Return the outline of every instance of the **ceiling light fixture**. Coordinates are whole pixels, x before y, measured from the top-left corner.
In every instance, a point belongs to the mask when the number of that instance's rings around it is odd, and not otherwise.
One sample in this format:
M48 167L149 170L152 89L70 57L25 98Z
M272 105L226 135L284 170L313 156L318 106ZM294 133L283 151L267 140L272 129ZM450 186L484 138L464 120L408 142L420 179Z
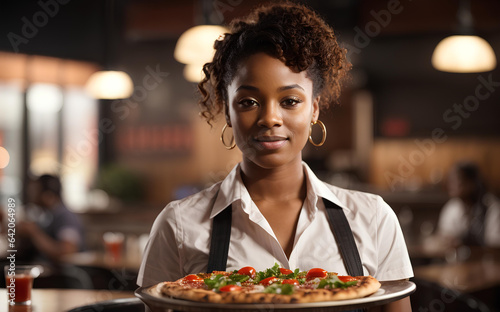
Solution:
M202 68L204 64L211 61L215 51L213 47L215 41L220 38L220 36L230 31L226 27L215 25L208 25L211 5L210 1L202 1L203 13L203 17L206 24L193 27L184 32L179 38L176 44L174 52L174 57L177 61L186 65L184 72L184 77L191 82L199 82L202 78Z
M133 83L129 75L122 71L99 71L92 74L87 81L86 88L89 93L96 99L122 99L130 97L133 92Z
M484 39L478 36L474 35L473 26L473 20L470 7L470 1L466 0L461 0L457 14L459 25L459 35L455 35L447 37L440 41L433 52L432 59L432 64L437 70L456 73L469 73L490 71L495 69L497 63L495 54L490 44Z
M112 70L104 70L96 72L90 76L86 84L86 91L96 99L121 99L128 98L132 95L134 87L132 80L128 74L122 71ZM115 36L112 32L112 26L114 25L113 16L113 0L109 0L104 3L107 5L106 12L106 33L104 43L104 63L106 68L110 69L109 62L110 62L109 55L114 47L112 40Z

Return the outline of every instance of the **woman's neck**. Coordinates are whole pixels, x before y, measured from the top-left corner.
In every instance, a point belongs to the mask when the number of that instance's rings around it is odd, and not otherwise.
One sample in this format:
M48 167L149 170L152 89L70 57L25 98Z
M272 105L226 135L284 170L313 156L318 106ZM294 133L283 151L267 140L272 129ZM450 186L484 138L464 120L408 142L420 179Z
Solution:
M269 169L263 168L248 160L243 160L241 167L241 173L242 179L251 197L255 201L288 201L294 199L299 199L304 200L306 196L306 187L304 171L302 165L302 161L299 157L299 159L281 167Z

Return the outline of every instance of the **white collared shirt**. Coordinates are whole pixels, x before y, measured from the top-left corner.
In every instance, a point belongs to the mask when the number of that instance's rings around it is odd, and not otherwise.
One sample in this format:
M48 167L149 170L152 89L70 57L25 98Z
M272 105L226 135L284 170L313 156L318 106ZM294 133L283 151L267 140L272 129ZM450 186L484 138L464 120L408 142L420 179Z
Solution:
M251 198L240 176L240 165L236 166L224 180L192 196L168 204L154 222L138 276L138 285L143 286L151 285L164 281L172 281L192 273L206 272L209 254L212 218L231 204L233 208L231 235L227 265L227 271L239 269L245 266L252 266L258 271L272 266L276 263L285 268L307 270L317 267L343 275L347 273L330 226L322 198L326 199L342 207L353 233L363 266L364 274L373 276L381 281L405 279L414 276L402 232L395 213L378 195L343 189L329 185L319 180L307 165L303 163L307 185L307 196L299 216L293 249L288 259L271 227Z

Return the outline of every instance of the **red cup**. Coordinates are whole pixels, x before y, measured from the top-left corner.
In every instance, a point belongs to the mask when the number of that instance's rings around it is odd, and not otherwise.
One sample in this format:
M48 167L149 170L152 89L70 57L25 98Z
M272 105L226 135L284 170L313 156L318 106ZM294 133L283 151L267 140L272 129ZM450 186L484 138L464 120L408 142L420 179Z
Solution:
M43 269L39 266L29 265L17 265L12 264L4 266L4 270L5 276L7 293L9 305L31 305L31 293L33 285L33 279L39 276Z
M121 261L124 239L124 235L121 233L106 232L103 236L104 244L105 246L106 258L114 262L119 262Z

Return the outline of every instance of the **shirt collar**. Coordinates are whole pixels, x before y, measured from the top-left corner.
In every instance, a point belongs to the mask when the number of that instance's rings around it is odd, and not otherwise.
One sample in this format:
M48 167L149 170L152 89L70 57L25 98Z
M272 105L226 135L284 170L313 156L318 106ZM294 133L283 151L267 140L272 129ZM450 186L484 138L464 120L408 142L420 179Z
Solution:
M306 177L307 185L307 196L306 200L310 202L306 206L310 207L314 207L314 213L317 209L318 205L317 204L321 197L322 198L326 199L336 204L342 208L342 209L346 210L345 206L332 191L325 183L318 178L305 162L303 162L303 166Z
M250 196L245 186L242 181L240 171L240 164L237 164L222 182L221 181L220 187L211 212L210 218L214 217L227 207L235 202L240 201L242 207L245 212L249 213L251 200ZM314 213L317 209L317 204L320 198L324 198L340 206L345 210L345 207L334 193L320 180L317 177L305 162L302 162L307 183L307 198L308 204L304 206L313 209L309 212Z
M210 219L214 217L227 207L237 201L241 201L242 207L244 208L246 207L246 203L250 203L250 196L243 183L241 178L240 169L240 164L237 164L220 184L219 190L210 215Z

